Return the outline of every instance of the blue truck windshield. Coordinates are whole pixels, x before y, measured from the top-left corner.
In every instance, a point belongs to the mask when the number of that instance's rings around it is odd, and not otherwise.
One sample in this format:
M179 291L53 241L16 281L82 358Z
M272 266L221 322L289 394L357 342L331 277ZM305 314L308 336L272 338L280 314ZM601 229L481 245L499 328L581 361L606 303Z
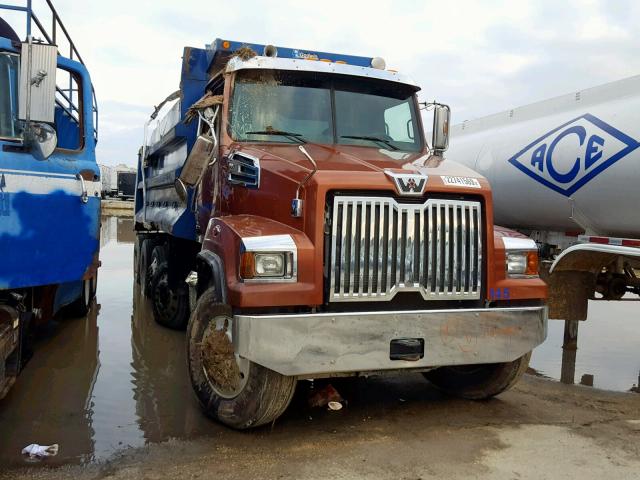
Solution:
M318 143L366 146L395 150L417 152L423 147L414 100L414 91L407 87L377 80L343 77L311 73L267 71L248 71L237 77L234 88L231 116L232 137L239 141L264 142L294 142L302 140Z
M18 83L19 57L16 55L4 53L0 53L0 137L9 138L15 138L19 136L18 126L17 121L18 105L17 91Z

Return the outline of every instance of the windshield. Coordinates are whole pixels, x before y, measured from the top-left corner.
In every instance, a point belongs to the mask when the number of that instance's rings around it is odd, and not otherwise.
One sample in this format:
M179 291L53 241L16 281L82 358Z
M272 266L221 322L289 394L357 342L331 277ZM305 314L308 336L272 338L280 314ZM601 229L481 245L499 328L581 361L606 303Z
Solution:
M421 151L423 146L417 119L413 89L399 84L364 78L354 78L314 73L251 70L244 72L235 81L231 115L231 126L233 138L240 141L295 143L301 141L329 144L355 145L414 152Z
M16 55L4 53L0 53L0 137L9 138L15 138L19 136L17 117L18 109L17 89L18 83L19 57Z

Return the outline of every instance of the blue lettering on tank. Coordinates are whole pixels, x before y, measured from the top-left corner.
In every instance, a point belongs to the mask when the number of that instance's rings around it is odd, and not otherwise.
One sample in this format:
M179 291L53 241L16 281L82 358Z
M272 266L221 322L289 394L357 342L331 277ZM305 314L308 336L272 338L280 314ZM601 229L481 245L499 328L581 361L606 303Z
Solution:
M564 138L569 135L574 134L578 136L580 147L583 143L586 136L586 131L584 127L580 126L574 126L565 130L556 137L551 143L547 152L546 161L547 168L551 177L560 183L565 184L570 182L576 178L580 170L580 158L578 157L570 170L565 173L561 173L556 170L553 163L553 154L557 144Z
M507 161L541 184L559 193L568 197L612 165L626 156L640 146L638 141L591 114L586 113L549 131L526 146Z
M602 157L602 152L599 147L604 146L604 139L598 135L594 134L590 138L587 144L586 154L585 159L585 168L589 168L595 163Z

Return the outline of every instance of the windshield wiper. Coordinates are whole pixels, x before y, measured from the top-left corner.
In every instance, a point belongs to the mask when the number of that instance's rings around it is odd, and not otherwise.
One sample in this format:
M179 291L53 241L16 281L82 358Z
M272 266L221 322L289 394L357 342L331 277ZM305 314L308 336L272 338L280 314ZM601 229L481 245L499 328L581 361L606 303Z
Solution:
M244 132L245 135L249 134L262 135L276 135L285 137L298 143L303 144L307 143L302 134L291 132L284 131L280 130L270 129L269 130L255 131L250 131Z
M388 140L379 137L373 136L368 136L346 135L342 135L341 138L354 139L369 140L369 141L381 143L387 146L394 151L399 149Z

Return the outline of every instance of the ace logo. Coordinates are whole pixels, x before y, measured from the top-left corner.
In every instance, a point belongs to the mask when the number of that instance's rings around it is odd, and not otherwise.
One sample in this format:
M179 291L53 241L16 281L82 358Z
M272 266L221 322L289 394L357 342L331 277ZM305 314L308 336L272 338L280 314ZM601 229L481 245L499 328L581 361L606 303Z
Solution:
M639 142L594 116L587 113L556 128L529 144L525 148L509 159L510 163L540 183L568 197L607 168L640 146Z

